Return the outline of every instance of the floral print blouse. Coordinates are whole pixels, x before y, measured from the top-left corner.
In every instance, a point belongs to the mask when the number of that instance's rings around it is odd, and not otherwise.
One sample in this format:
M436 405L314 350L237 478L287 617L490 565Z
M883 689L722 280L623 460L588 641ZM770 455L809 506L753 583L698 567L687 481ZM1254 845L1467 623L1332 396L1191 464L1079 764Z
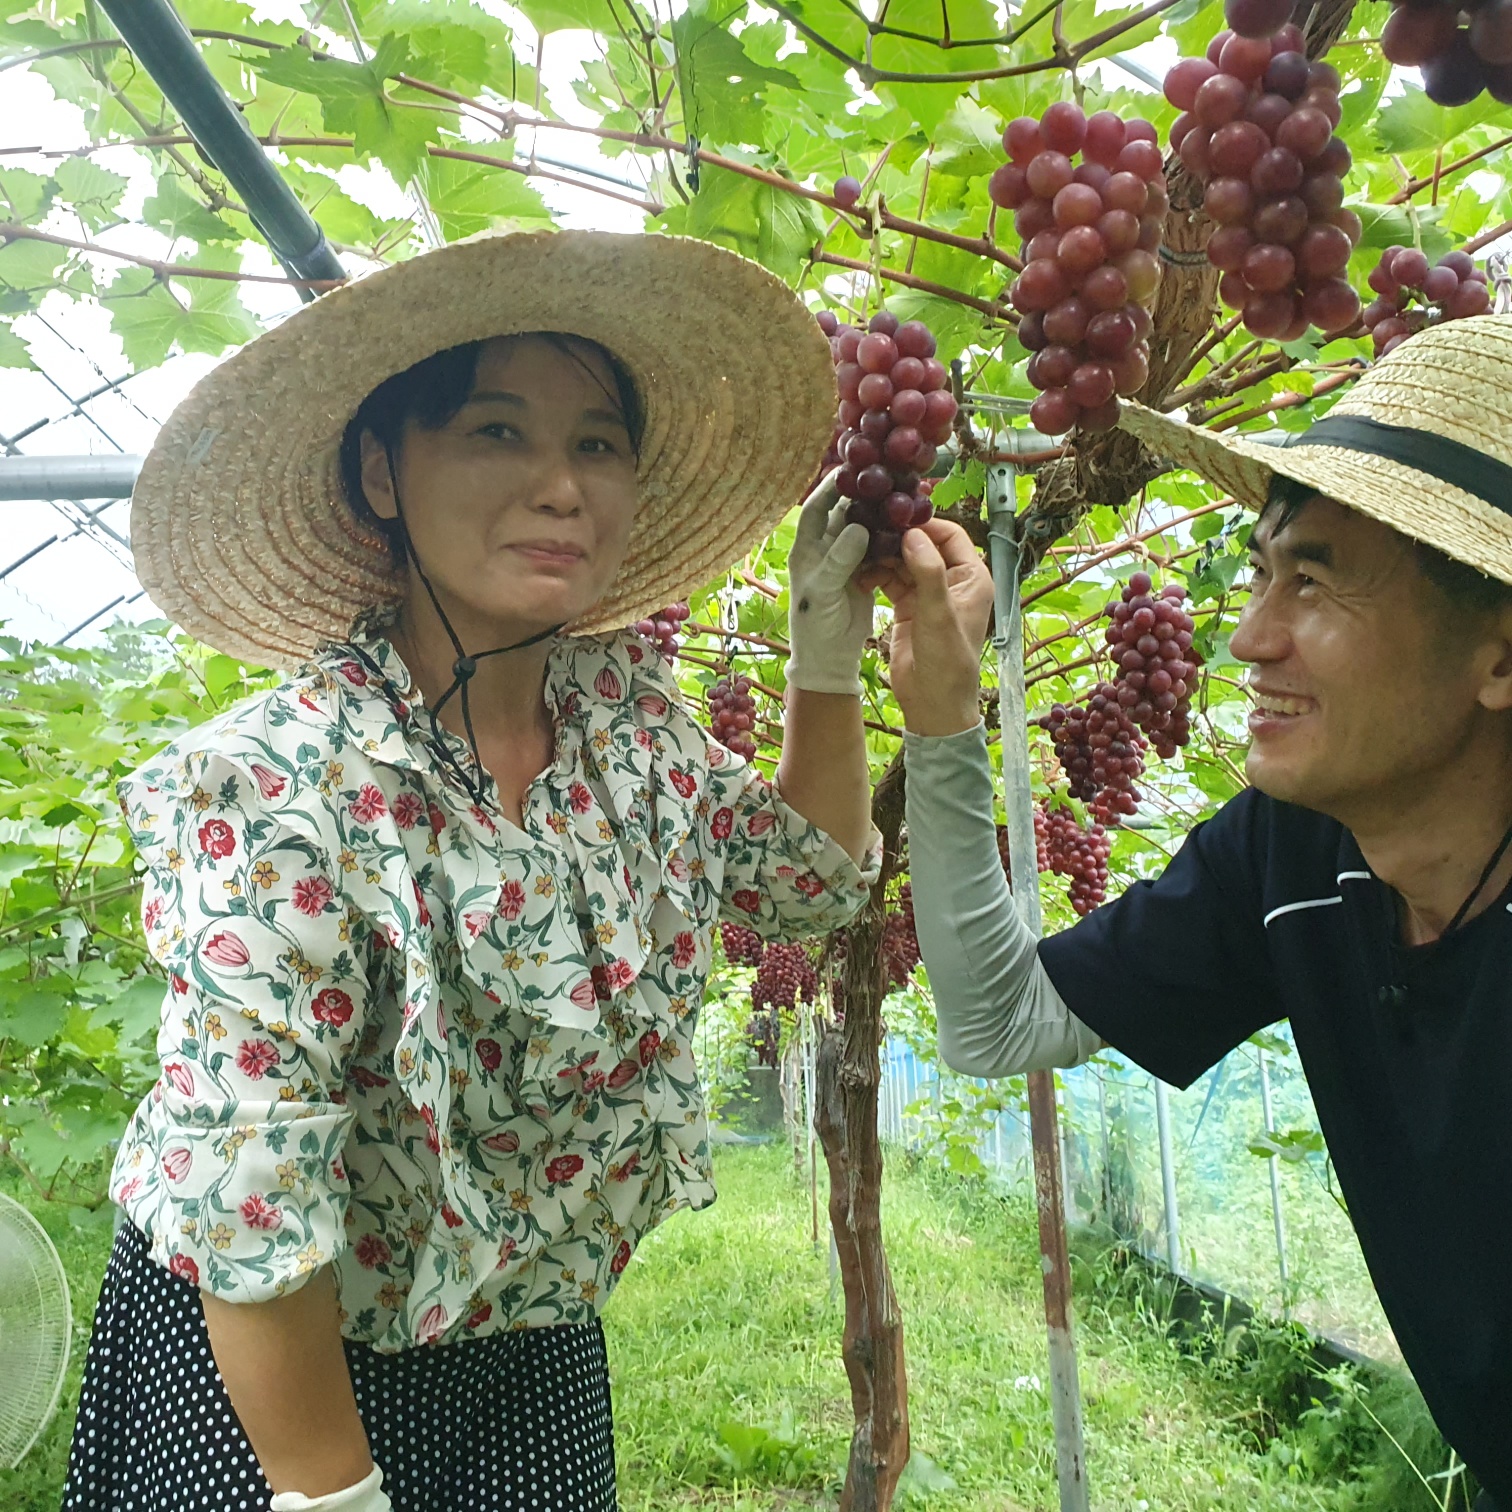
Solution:
M438 759L428 713L392 645L378 634L328 649L288 681L195 729L120 784L121 801L148 872L142 910L148 944L169 977L158 1043L162 1075L132 1117L115 1159L110 1191L162 1266L233 1302L273 1299L334 1264L345 1336L388 1352L513 1328L589 1321L607 1299L640 1237L669 1213L713 1201L706 1119L691 1044L720 915L772 938L802 938L846 923L865 900L879 857L862 866L783 803L772 784L697 728L662 660L633 634L559 638L549 656L546 693L555 721L555 758L526 793L522 829L507 821L486 778L480 807L448 771L478 773L465 743L443 730L447 759Z

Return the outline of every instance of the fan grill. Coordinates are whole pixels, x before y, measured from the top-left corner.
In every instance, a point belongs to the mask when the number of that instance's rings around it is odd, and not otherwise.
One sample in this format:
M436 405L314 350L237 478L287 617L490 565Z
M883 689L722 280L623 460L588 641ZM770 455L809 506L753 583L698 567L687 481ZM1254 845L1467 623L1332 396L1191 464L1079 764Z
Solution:
M0 1467L15 1468L37 1440L56 1408L68 1365L72 1319L67 1279L60 1257L44 1229L26 1208L0 1193L0 1383Z

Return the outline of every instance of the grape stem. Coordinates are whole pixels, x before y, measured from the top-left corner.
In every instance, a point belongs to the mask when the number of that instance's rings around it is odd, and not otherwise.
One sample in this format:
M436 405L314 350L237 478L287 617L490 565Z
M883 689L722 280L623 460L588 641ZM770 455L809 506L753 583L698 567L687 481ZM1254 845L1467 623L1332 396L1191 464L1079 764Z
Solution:
M1228 497L1193 508L1136 534L1129 535L1087 558L1079 567L1068 573L1064 568L1056 579L1024 596L1022 602L1025 608L1047 595L1060 589L1095 567L1131 550L1137 545L1165 533L1179 525L1232 505L1234 501Z
M1512 135L1507 135L1476 151L1441 167L1437 165L1434 173L1422 178L1410 179L1404 187L1385 202L1390 205L1403 204L1425 188L1434 188L1436 201L1437 187L1444 178L1512 145Z
M1016 324L1011 309L1003 305L996 305L986 300L889 268L827 252L817 245L810 254L810 262L840 267L851 271L875 274L886 280L970 307L995 320L1009 324Z
M1255 407L1224 416L1207 428L1216 431L1225 430L1261 415L1300 405L1334 390L1360 377L1365 370L1362 368L1336 374L1319 382L1310 394L1288 393Z

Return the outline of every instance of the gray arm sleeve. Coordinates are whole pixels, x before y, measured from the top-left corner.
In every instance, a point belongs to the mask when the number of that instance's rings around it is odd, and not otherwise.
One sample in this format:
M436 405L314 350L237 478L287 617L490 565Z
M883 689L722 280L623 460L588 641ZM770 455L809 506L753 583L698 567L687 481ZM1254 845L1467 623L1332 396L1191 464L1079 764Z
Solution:
M967 1075L991 1078L1082 1063L1102 1045L1098 1035L1067 1008L1039 960L1035 941L1017 910L1000 862L993 813L993 793L984 726L946 737L905 736L906 792L909 862L917 936L935 1000L940 1054L950 1068Z

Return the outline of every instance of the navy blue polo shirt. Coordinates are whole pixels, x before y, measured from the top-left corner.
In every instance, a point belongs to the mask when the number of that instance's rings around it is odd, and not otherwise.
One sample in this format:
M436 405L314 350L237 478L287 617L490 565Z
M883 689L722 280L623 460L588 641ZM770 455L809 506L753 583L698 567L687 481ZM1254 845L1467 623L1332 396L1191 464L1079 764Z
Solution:
M1512 1505L1512 935L1512 888L1451 937L1397 953L1401 976L1393 977L1391 893L1370 871L1350 833L1336 821L1248 790L1195 830L1158 880L1138 883L1071 929L1041 942L1040 957L1067 1005L1110 1044L1168 1083L1184 1088L1263 1026L1287 1017L1364 1257L1399 1345L1442 1432L1495 1497ZM1382 1005L1381 989L1406 983L1405 1005Z

